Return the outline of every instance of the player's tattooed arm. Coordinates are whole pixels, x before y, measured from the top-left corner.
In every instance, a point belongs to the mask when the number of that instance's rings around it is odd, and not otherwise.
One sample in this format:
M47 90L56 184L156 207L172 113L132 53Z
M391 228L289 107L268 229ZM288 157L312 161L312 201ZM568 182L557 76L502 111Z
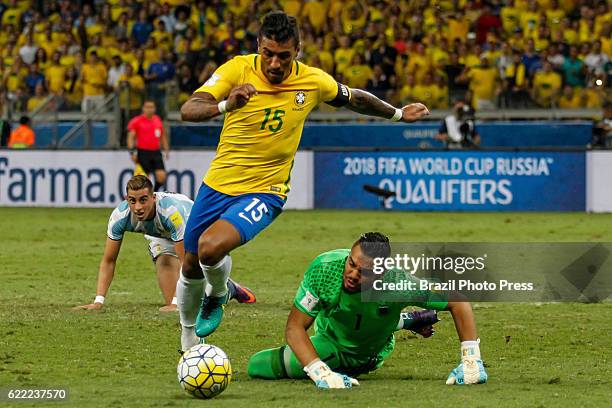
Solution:
M220 114L218 107L218 103L212 95L206 92L198 92L193 94L193 96L183 104L180 111L181 113L181 119L185 121L198 122L206 121Z
M351 97L349 102L346 107L358 113L373 116L382 117L388 119L394 115L395 111L395 107L380 99L374 95L366 91L359 89L351 89Z
M372 94L366 91L359 89L351 89L351 97L349 102L346 107L358 113L390 119L396 114L396 108ZM429 110L422 103L412 103L401 108L402 114L400 120L404 122L413 122L429 114Z

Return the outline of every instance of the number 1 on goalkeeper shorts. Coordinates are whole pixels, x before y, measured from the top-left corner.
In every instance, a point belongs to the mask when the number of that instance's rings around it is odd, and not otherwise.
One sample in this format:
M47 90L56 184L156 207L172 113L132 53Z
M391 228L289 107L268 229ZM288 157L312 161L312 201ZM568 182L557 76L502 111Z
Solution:
M253 200L248 206L243 209L245 210L237 215L244 219L252 225L256 222L260 221L265 213L268 213L268 209L265 203L261 202L259 198L253 198ZM244 213L249 213L250 217L246 214ZM257 207L254 209L255 205Z

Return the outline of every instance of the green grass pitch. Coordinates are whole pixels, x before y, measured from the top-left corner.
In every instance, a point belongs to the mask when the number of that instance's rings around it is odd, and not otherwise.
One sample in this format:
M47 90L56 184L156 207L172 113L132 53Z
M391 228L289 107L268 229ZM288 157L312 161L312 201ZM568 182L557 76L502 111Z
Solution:
M143 237L127 233L105 308L102 312L70 311L71 307L94 299L97 271L102 252L109 209L1 209L2 239L0 253L0 388L69 388L69 401L55 406L94 407L196 407L325 407L329 406L374 407L597 407L610 406L610 357L612 325L612 304L528 304L494 303L474 305L483 353L490 381L487 385L463 387L444 385L445 378L458 362L459 345L450 315L444 312L436 334L430 339L417 338L407 331L399 334L396 351L381 370L361 378L361 386L352 390L318 391L310 381L266 381L249 379L245 373L248 357L257 350L282 344L284 324L294 294L308 261L324 250L349 246L362 231L375 230L386 232L396 241L547 241L612 241L612 215L553 213L512 214L340 212L336 211L287 211L251 243L235 251L233 277L257 291L257 305L228 305L222 327L207 340L225 350L233 363L234 377L228 389L218 398L207 402L192 399L180 390L175 373L179 344L178 314L160 315L157 311L161 297ZM46 406L50 403L13 403L0 401L0 406Z

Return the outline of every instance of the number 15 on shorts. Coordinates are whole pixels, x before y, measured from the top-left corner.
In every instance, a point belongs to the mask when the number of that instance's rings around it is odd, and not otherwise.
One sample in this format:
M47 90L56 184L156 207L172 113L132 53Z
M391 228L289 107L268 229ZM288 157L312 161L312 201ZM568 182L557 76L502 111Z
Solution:
M244 211L238 213L239 216L247 221L252 225L255 223L260 221L265 213L268 213L268 209L265 203L257 198L253 198L252 202L244 208Z

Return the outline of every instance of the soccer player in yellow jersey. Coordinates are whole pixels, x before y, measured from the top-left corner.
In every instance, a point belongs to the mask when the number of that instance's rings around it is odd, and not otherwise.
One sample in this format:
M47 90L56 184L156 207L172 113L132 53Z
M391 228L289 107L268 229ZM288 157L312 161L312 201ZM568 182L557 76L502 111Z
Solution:
M226 116L217 151L196 198L186 229L185 242L186 255L177 287L178 305L183 332L195 332L192 338L209 336L221 322L224 305L227 301L227 283L232 263L229 252L247 242L271 223L281 212L290 188L290 173L306 117L319 103L324 102L337 107L344 106L359 113L381 117L396 121L413 122L429 113L424 105L417 103L398 109L370 94L358 89L350 89L319 69L307 66L295 60L299 50L299 32L295 18L279 11L269 13L264 17L258 37L258 54L235 57L219 67L207 82L199 88L181 108L182 120L201 123L225 112Z

